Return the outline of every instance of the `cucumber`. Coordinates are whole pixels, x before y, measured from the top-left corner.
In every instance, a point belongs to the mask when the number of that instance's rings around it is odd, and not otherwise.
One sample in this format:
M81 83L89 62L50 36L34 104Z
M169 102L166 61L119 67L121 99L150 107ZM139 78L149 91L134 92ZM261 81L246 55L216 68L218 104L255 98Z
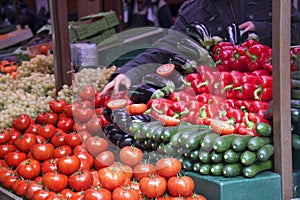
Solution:
M164 145L163 149L163 153L164 153L169 156L177 156L177 148L173 147L172 144L168 143Z
M292 134L292 148L296 150L300 150L300 136L295 134Z
M223 158L223 153L218 153L214 151L212 151L210 155L211 155L211 160L213 163L217 163L222 162Z
M189 157L193 160L196 161L199 161L199 150L194 150L192 151L191 152Z
M185 147L178 147L177 150L177 155L179 156L180 155L184 155L184 154L186 151Z
M201 164L200 166L199 173L205 175L209 175L210 174L211 164Z
M157 150L159 152L164 152L164 148L165 144L166 143L163 142L159 143Z
M234 163L239 162L240 158L241 152L237 152L231 149L226 150L223 154L223 160L227 163Z
M143 142L146 140L146 136L144 135L142 135L141 131L137 131L134 135L134 138L136 141Z
M158 121L155 121L151 122L143 123L143 124L140 129L140 133L141 135L146 137L146 133L152 129L154 127L158 126L162 126L162 122Z
M260 122L256 124L255 129L256 133L260 136L265 136L267 137L272 135L272 126L264 122Z
M152 149L152 145L153 141L149 139L145 139L142 144L142 145L145 150L148 150Z
M171 136L170 140L170 144L175 147L179 147L180 145L179 141L178 143L178 138L181 136L182 132L179 132L175 134L176 135Z
M247 147L247 145L248 141L254 136L246 135L240 135L238 136L233 140L231 145L233 150L239 152L244 151Z
M243 166L241 163L234 163L232 164L228 164L224 165L223 170L223 176L228 177L234 177L238 176L242 174Z
M215 163L211 165L211 167L210 171L212 175L219 176L223 174L223 170L224 164L222 163Z
M185 146L186 141L189 140L190 137L197 133L195 130L185 130L187 131L183 131L178 138L178 142L180 146Z
M146 136L147 138L152 140L156 142L161 142L160 135L163 129L163 126L155 126L153 127L149 130L146 132Z
M235 134L229 134L231 135L226 135L218 137L215 141L214 146L213 144L213 148L215 151L220 153L225 151L231 147L232 141L238 136Z
M254 177L255 176L259 173L263 171L270 170L274 169L273 168L273 162L271 160L268 160L264 161L259 161L249 166L244 167L243 170L243 175L248 178Z
M202 141L203 141L204 137L209 133L211 133L211 130L210 130L206 129L208 130L199 131L196 133L192 135L186 140L185 141L185 142L184 146L188 149L193 150L199 149Z
M194 172L197 172L197 174L200 170L201 163L199 162L194 162L193 167L192 167Z
M261 148L257 150L256 154L258 159L261 161L265 161L269 159L274 153L274 146L271 144L267 144L261 147Z
M186 157L190 157L192 150L186 149L184 153L185 158Z
M211 156L209 151L207 151L199 150L199 161L202 163L210 163L211 161Z
M144 122L132 122L130 125L129 129L130 131L133 135L138 131L139 131L139 130Z
M270 137L254 137L250 139L247 144L247 148L252 151L256 151L264 145L266 144L270 144L272 142L272 138Z
M201 144L201 150L207 151L211 151L213 148L215 142L218 137L220 137L220 135L216 133L212 132L214 133L205 134L207 135L203 138L203 140Z
M182 162L182 169L186 171L192 171L193 169L193 165L195 161L191 160L193 159L187 158Z
M241 163L245 165L250 165L257 161L257 157L256 152L250 151L251 150L246 150L241 154L240 159Z

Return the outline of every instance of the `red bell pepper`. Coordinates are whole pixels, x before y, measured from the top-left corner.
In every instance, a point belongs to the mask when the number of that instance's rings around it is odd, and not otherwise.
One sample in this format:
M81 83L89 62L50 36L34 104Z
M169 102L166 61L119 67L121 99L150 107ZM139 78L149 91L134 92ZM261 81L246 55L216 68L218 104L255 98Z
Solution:
M268 76L272 75L269 71L265 69L260 69L262 70L258 70L251 72L251 75L259 76L263 76L268 75Z
M268 101L272 100L272 76L260 76L259 79L260 82L258 87L255 91L255 99L257 100Z
M233 118L235 123L239 123L243 121L244 117L244 113L241 109L235 108L229 108L226 112L226 117L229 119Z
M241 47L248 48L253 45L258 44L260 43L256 40L254 39L250 39L248 40L247 40L240 45Z
M255 96L255 92L258 88L258 85L256 84L249 83L245 83L240 86L232 89L235 91L237 91L236 96L237 99L244 100L254 100Z
M206 104L211 102L212 101L211 96L209 93L201 93L203 94L199 94L196 96L196 100L201 103L206 103Z
M222 72L227 71L227 72L232 70L232 61L231 63L233 56L234 58L233 51L234 53L234 48L230 49L222 49L219 54L219 59L215 62L216 66L220 72Z
M244 72L249 70L248 67L247 61L246 59L245 48L241 46L235 46L235 50L234 50L232 58L230 58L230 62L232 66L231 65L232 69L233 69Z
M172 100L173 102L182 101L191 101L196 100L195 94L191 94L190 92L187 92L184 90L180 91L177 91L170 94L168 98Z
M225 49L233 50L234 48L234 47L233 43L229 42L220 42L212 48L212 57L214 61L218 61L220 57L220 54L222 50L227 50Z
M262 69L262 64L264 59L264 55L268 48L267 46L260 44L256 44L247 48L245 52L246 52L247 57L246 58L248 65L248 67L250 71L254 71L257 70Z

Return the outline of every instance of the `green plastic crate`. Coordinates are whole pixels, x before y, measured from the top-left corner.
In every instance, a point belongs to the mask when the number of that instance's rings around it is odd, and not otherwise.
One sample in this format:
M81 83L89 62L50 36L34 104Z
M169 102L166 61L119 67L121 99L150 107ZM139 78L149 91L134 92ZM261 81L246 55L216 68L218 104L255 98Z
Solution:
M86 40L92 43L98 44L105 40L106 39L107 39L116 34L116 32L114 28L113 28L106 30L102 33L88 39Z
M281 189L281 180L280 175L269 171L265 171L252 178L247 178L240 176L232 178L228 178L221 176L201 175L197 173L191 172L183 172L192 177L195 182L195 192L204 196L209 200L282 200Z

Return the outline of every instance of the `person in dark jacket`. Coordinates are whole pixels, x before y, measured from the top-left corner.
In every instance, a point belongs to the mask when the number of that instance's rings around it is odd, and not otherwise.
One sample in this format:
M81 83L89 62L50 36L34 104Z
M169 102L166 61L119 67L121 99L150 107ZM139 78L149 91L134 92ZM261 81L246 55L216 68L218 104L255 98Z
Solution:
M212 36L219 36L226 39L227 35L226 27L233 23L237 25L242 34L252 31L256 32L260 39L260 43L267 45L271 47L272 43L272 0L186 0L181 6L178 12L179 14L174 23L170 29L183 33L189 24L197 22L205 25ZM133 79L139 79L136 77L142 77L143 73L136 67L148 63L167 63L170 57L170 52L155 48L149 48L146 52L141 54L118 69L116 73L112 76L111 80L102 91L102 94L106 94L113 89L114 92L118 92L121 85L127 88L132 84ZM295 45L300 44L300 14L292 4L291 13L291 45ZM156 42L165 49L169 46L173 46L177 42L172 34L168 34L163 38ZM155 67L153 67L152 71L156 71Z

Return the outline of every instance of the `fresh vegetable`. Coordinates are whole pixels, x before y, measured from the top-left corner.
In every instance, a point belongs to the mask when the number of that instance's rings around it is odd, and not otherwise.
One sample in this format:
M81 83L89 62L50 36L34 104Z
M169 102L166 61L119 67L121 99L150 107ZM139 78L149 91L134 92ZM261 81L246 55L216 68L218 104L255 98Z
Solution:
M262 161L266 161L266 160L270 159L270 158L274 153L274 146L271 144L267 144L261 147L261 148L257 150L256 155L257 153L257 158Z
M175 68L175 65L170 63L165 64L161 65L157 68L157 70L156 71L158 75L165 77L169 76L170 75L174 72Z
M270 170L274 169L273 168L273 162L270 160L265 160L267 161L263 161L257 162L249 166L244 167L243 170L243 175L248 178L254 177L255 176L259 173L263 171Z
M243 167L241 163L231 163L233 164L228 164L224 165L223 170L223 175L226 177L234 177L238 176L242 174Z

